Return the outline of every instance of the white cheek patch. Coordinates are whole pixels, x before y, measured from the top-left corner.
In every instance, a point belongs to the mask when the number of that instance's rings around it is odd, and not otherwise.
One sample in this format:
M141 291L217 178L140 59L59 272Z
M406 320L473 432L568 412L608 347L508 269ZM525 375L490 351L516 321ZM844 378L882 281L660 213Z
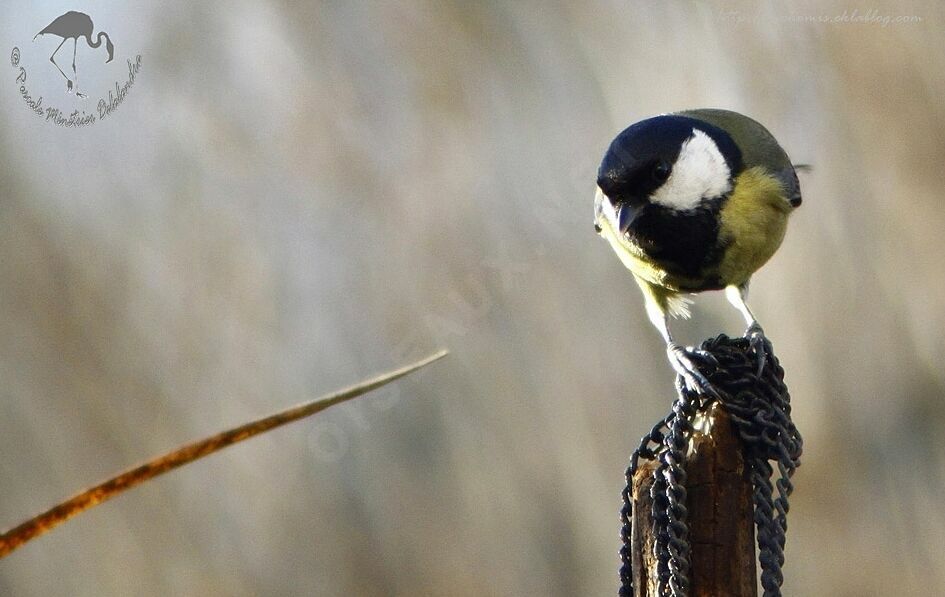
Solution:
M690 210L698 206L703 198L712 198L720 196L731 190L730 177L730 170L715 142L703 131L694 128L692 135L684 142L668 179L650 197L650 201L675 210Z

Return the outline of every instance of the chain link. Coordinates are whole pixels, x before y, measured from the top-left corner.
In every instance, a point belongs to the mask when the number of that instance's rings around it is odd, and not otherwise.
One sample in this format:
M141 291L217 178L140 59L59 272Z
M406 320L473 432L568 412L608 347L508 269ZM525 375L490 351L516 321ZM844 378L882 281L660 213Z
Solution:
M747 339L721 336L704 341L700 348L705 355L693 354L718 394L740 438L753 489L754 516L764 597L780 597L789 496L794 489L790 479L798 466L802 450L802 439L791 419L790 396L783 380L784 373L766 337L760 343L764 355L759 355ZM684 460L696 413L707 411L713 401L686 388L681 377L677 377L676 386L678 396L670 413L646 434L632 456L627 471L621 512L620 597L633 597L631 534L633 477L641 460L658 461L651 490L658 597L686 597L689 592L690 547L688 537ZM766 359L761 375L756 374L759 357ZM778 477L772 485L773 462L777 465Z

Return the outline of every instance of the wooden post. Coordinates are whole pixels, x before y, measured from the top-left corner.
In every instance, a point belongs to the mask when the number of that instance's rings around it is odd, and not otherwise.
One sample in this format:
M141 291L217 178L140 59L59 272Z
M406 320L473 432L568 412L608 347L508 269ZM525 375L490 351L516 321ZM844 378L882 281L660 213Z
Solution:
M739 441L727 414L719 404L713 404L697 423L685 461L689 535L691 547L690 597L757 597L752 489ZM652 474L658 463L644 460L640 465L633 479L633 514L631 534L632 557L635 597L658 597L656 590L656 560L653 553L652 512L650 492L653 482Z

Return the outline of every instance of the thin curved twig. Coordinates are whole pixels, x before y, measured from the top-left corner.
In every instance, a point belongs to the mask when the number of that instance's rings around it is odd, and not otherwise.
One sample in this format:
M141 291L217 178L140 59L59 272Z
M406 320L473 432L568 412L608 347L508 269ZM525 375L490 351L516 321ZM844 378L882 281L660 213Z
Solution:
M58 504L44 512L0 534L0 558L4 557L27 542L45 533L71 518L139 484L247 439L309 416L332 406L362 395L404 376L447 355L448 350L442 350L412 364L383 374L369 380L320 398L312 400L185 445L125 471Z

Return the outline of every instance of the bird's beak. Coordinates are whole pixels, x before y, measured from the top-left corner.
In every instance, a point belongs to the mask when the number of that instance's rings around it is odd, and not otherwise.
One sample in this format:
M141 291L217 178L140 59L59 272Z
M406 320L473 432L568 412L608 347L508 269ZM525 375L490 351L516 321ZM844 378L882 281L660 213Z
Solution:
M598 188L595 198L595 227L599 227L602 223L606 221L615 234L619 232L619 236L625 236L632 223L640 213L645 203L632 202L621 202L615 206L607 196Z
M622 236L625 235L633 221L636 218L640 211L640 206L635 206L625 203L620 205L617 211L617 218L618 228Z

